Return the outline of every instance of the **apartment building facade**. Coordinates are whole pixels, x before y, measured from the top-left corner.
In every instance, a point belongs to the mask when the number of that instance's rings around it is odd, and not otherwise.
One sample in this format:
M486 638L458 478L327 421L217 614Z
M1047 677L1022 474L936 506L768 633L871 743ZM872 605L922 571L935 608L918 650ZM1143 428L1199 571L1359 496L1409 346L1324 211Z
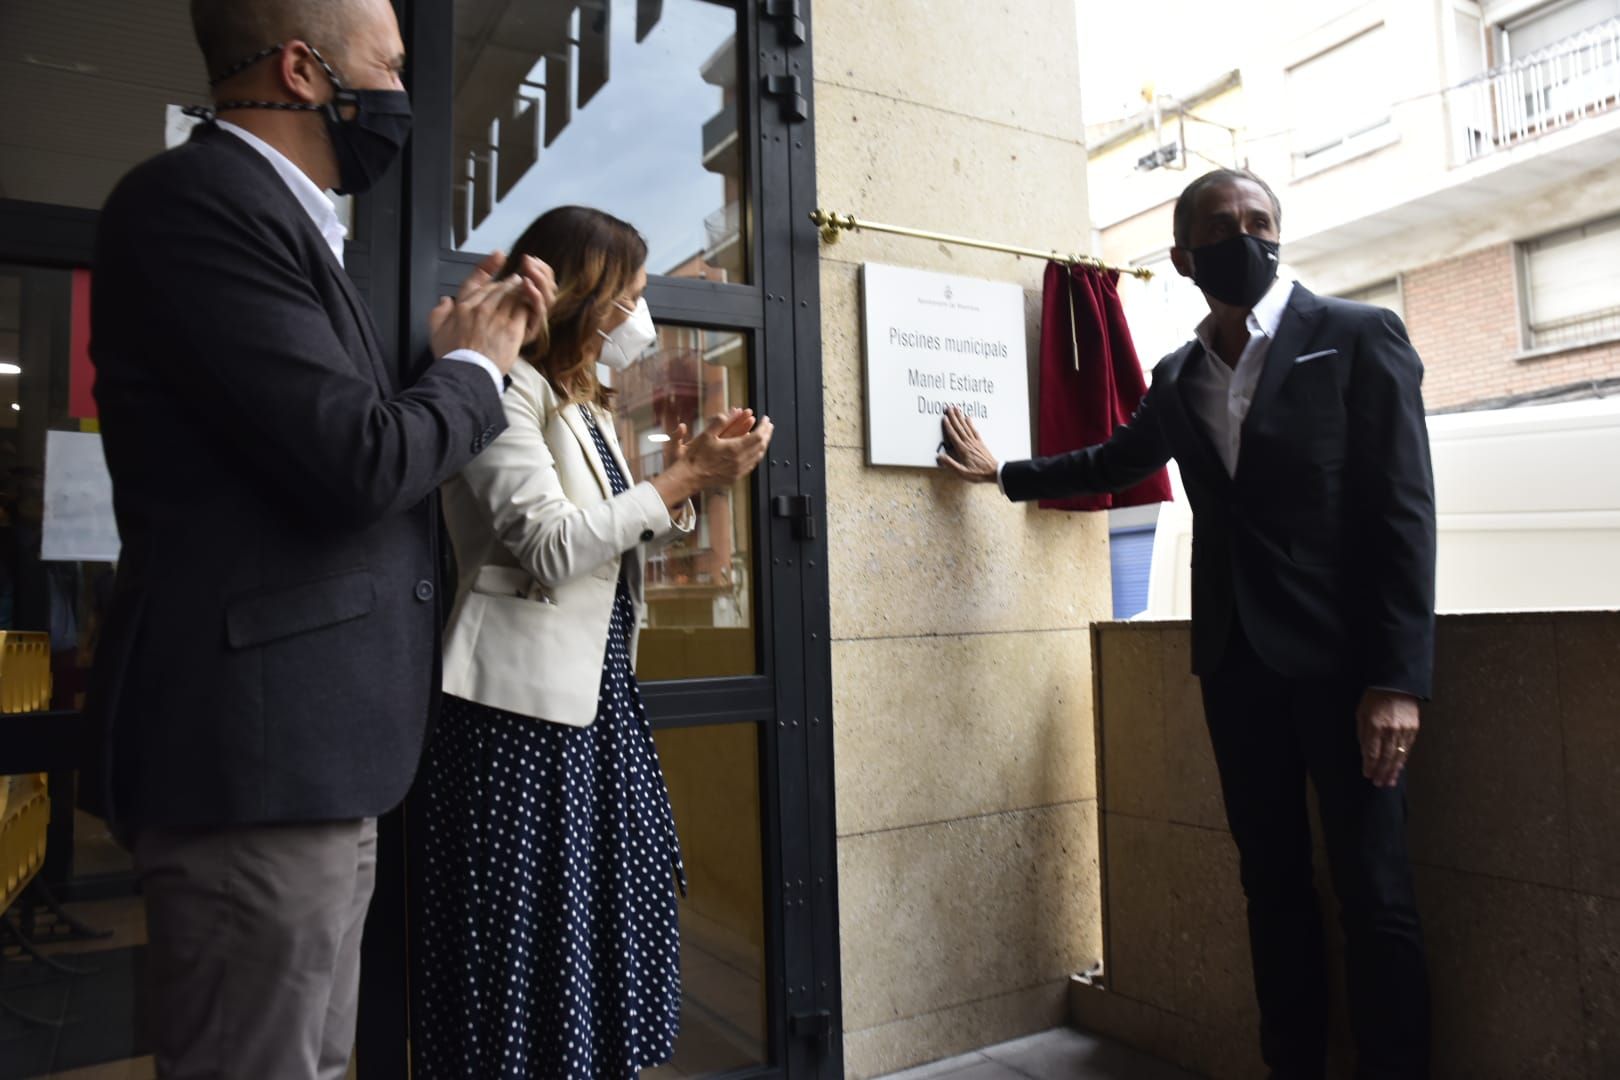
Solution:
M1425 393L1431 411L1479 408L1614 392L1620 385L1620 0L1325 0L1321 3L1279 5L1263 31L1235 57L1219 56L1175 96L1153 95L1142 113L1090 133L1092 210L1104 258L1154 266L1166 272L1127 298L1145 365L1184 338L1203 308L1199 297L1168 265L1171 204L1187 180L1216 165L1246 165L1267 179L1283 201L1284 262L1312 290L1380 303L1401 313L1427 366Z

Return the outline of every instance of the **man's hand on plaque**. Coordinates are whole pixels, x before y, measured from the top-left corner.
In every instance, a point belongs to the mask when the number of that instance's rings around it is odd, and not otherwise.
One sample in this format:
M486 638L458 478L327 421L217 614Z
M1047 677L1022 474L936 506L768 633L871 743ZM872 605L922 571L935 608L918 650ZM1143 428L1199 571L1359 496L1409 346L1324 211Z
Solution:
M999 464L969 418L954 406L946 408L942 423L945 451L937 455L938 464L964 480L976 483L993 483L998 480Z

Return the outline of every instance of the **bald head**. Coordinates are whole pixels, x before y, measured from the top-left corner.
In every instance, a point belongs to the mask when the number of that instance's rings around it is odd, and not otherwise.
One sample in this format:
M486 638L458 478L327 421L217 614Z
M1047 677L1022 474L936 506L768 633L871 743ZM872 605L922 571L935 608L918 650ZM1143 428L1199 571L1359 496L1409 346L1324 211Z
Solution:
M338 98L338 91L403 91L404 47L391 0L190 0L195 35L207 63L215 106L235 125L273 146L322 188L337 188L342 180L324 106L337 104L337 118L352 121L359 106Z
M234 66L275 43L299 40L312 44L334 63L340 63L359 17L374 4L361 0L191 0L191 15L194 33L204 58L210 80L219 80Z

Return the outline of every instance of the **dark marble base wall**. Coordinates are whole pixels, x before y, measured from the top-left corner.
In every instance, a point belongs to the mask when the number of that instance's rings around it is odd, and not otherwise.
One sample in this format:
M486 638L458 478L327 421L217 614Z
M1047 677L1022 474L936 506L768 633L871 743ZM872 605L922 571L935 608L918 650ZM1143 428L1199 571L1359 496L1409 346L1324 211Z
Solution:
M1433 977L1437 1078L1620 1078L1620 612L1449 616L1440 620L1436 698L1427 708L1410 776L1410 832ZM1070 995L1073 1021L1215 1077L1259 1077L1257 1030L1236 853L1225 824L1184 623L1110 623L1094 628L1106 990L1076 985ZM1346 1077L1351 1056L1341 1001L1335 1017L1336 1072ZM1334 911L1320 856L1318 878L1330 927Z

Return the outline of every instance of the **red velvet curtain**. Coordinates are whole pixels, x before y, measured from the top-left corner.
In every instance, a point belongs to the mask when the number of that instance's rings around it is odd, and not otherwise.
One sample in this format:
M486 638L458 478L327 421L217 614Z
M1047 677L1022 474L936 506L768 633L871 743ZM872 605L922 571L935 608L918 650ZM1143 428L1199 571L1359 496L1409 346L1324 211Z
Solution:
M1049 262L1045 274L1041 336L1038 453L1047 457L1103 442L1133 414L1145 392L1144 379L1118 293L1118 272ZM1168 475L1162 470L1140 484L1119 493L1040 501L1041 508L1068 510L1101 510L1170 501L1171 491Z

